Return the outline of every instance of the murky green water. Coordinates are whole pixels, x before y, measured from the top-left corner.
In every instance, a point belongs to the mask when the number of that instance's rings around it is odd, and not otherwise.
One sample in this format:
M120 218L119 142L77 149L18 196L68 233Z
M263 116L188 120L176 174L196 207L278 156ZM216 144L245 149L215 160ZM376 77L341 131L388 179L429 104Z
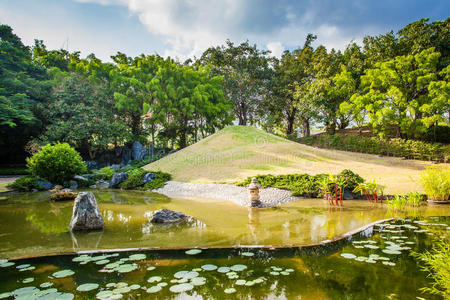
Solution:
M0 261L0 297L23 299L113 299L208 299L440 299L434 296L421 293L418 289L431 283L411 255L411 251L421 252L430 248L434 239L448 238L450 230L450 217L434 217L420 221L411 219L390 221L370 228L361 233L325 246L321 246L272 250L266 249L208 249L194 255L187 255L184 250L168 250L137 252L115 252L91 255L45 257L8 262ZM92 290L80 292L83 288Z
M16 257L84 250L147 247L201 247L243 245L287 245L316 243L342 234L377 220L400 216L389 211L382 204L371 204L365 201L345 201L344 208L329 208L326 202L318 199L302 200L285 204L277 208L263 209L248 209L226 202L172 199L156 194L145 192L117 191L106 190L94 192L106 224L105 231L97 232L72 234L67 231L72 212L72 202L63 202L55 203L48 201L48 193L23 193L0 198L0 257ZM181 211L199 220L190 226L171 226L149 223L149 217L152 211L163 208ZM450 205L424 207L408 212L410 216L429 216L450 215Z

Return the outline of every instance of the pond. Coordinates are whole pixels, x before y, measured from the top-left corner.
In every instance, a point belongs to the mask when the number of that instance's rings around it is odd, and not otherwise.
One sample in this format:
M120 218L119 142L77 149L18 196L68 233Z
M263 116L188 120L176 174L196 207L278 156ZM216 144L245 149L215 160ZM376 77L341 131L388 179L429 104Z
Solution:
M343 234L375 221L404 215L391 212L383 204L373 204L361 200L345 201L343 208L329 208L325 200L314 199L304 199L268 209L249 209L227 202L173 199L154 193L134 191L95 190L94 192L106 225L104 231L72 234L67 231L72 212L72 202L49 202L49 193L18 193L0 198L0 257L9 258L85 250L151 247L169 248L210 247L221 247L245 245L293 245L317 243ZM151 212L164 208L180 211L198 220L188 226L174 226L149 223ZM428 206L409 211L406 215L423 217L430 216L450 216L450 206Z
M277 249L262 249L242 248L238 249L166 250L127 252L115 251L95 254L66 255L9 261L0 259L0 299L121 299L321 299L440 299L434 296L422 294L418 289L431 284L425 273L420 270L415 259L410 255L411 251L421 252L430 248L433 240L448 236L450 229L450 217L432 217L424 219L397 219L372 226L359 233L326 245Z

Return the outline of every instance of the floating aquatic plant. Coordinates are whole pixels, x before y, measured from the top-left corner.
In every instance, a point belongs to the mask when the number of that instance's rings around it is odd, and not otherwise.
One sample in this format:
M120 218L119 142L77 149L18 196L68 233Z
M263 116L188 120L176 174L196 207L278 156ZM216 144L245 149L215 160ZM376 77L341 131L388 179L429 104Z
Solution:
M84 292L90 291L98 288L99 286L98 284L94 283L86 283L81 285L76 288L77 291Z
M192 290L195 287L191 284L187 283L181 283L183 284L174 285L169 288L170 291L174 293L180 293Z
M232 294L236 292L236 289L234 288L228 288L224 290L224 293L228 294Z
M129 260L135 261L138 260L142 260L146 259L146 255L144 254L134 254L129 256Z
M162 287L158 285L154 285L156 286L153 286L149 288L146 289L147 293L156 293L162 290Z
M212 271L217 269L218 267L214 265L210 264L206 264L207 265L203 265L201 268L206 271Z
M52 276L56 278L62 278L70 276L74 274L75 274L75 272L69 269L65 269L67 270L63 270L53 273Z
M185 254L190 255L194 255L198 254L202 252L202 250L198 249L193 249L185 251Z

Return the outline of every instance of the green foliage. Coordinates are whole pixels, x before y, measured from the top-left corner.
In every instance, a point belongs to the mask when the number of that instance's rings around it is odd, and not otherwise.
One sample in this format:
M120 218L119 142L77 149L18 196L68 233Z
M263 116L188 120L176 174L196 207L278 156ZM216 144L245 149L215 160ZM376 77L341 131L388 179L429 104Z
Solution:
M155 174L155 178L151 181L145 184L141 189L146 190L151 190L161 188L165 185L167 181L171 180L172 176L170 174L162 172L156 171L147 171Z
M335 135L321 134L318 135L300 139L299 142L318 147L336 149L348 151L382 155L400 157L411 159L429 160L443 162L448 161L450 156L450 146L437 143L431 143L415 140L406 140L398 138L386 139L378 137L367 137L355 135L333 134Z
M96 171L95 170L95 174L99 176L101 179L110 180L114 174L116 172L109 166L108 166Z
M142 181L144 174L149 172L141 168L136 168L128 171L127 172L129 175L127 179L123 182L120 184L120 188L125 189L135 189L143 185Z
M32 174L49 180L50 182L62 184L67 181L71 180L75 175L85 173L87 169L80 155L76 150L72 148L66 143L56 143L54 146L49 144L43 147L39 152L35 153L32 157L27 159L27 166Z
M420 181L428 197L433 200L440 201L444 201L449 200L450 194L450 167L442 166L430 166L425 170L423 171L421 176Z
M328 174L319 174L315 175L303 174L275 175L268 175L259 175L255 176L262 188L271 187L290 190L292 195L295 196L312 197L310 198L321 197L324 193L325 184L329 192L331 185ZM351 183L365 181L360 176L349 170L344 170L336 176L341 182L341 186L346 186L343 181L347 181ZM247 186L250 184L252 177L248 177L247 179L236 184L239 186Z
M130 189L149 190L156 189L164 186L167 181L171 180L171 175L167 173L156 171L151 171L145 170L141 168L136 168L128 171L129 177L125 181L120 184L120 188L125 189ZM155 178L152 181L148 182L144 185L142 181L144 176L147 173L151 173L155 174Z
M363 183L364 179L360 176L352 171L348 169L346 169L342 171L337 175L338 180L342 183L345 183L345 187L346 187L351 190L355 189L358 184Z
M413 253L412 255L419 259L422 263L422 268L433 281L431 287L425 287L421 289L422 291L441 296L445 299L450 299L450 270L449 266L450 256L450 243L448 239L436 240L431 251L427 251L423 253Z
M29 175L28 175L20 177L13 182L7 185L8 188L19 191L32 191L33 189L42 190L42 189L36 182L37 178L35 176Z
M395 210L403 210L407 207L417 207L426 204L426 200L422 194L415 192L411 192L405 195L397 194L391 199L388 199L387 202L388 207Z

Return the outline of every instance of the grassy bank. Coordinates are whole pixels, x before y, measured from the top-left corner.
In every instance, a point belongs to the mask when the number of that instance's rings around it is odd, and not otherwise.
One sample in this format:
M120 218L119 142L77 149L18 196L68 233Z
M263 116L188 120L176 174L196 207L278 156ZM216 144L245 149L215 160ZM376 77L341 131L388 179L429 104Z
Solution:
M423 192L418 181L421 171L432 162L413 160L406 160L394 157L379 157L375 155L335 150L321 149L293 142L249 126L230 126L207 138L182 150L165 157L144 167L148 170L159 170L173 174L173 180L191 182L225 182L232 183L241 181L250 176L254 176L258 174L271 174L275 175L307 173L313 175L321 173L327 173L336 174L345 169L349 169L370 181L374 179L379 183L386 186L386 193L403 193L413 191Z

